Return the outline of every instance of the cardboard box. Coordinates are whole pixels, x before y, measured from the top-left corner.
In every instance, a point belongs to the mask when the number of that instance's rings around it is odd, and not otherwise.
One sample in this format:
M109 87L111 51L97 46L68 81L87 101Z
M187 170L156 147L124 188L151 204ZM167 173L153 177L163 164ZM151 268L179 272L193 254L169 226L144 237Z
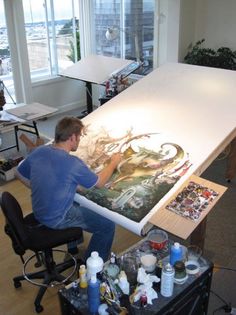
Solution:
M16 167L15 167L11 168L11 169L7 171L2 171L4 170L0 169L0 178L4 180L5 181L9 181L14 179L15 177L15 171Z

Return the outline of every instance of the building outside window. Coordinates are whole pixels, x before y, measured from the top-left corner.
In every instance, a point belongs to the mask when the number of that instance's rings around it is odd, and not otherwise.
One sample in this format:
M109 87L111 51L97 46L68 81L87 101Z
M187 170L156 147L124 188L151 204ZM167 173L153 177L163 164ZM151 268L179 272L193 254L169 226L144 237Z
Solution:
M2 0L0 2L0 61L1 59L0 66L0 76L7 75L11 73L11 66L10 51L8 41L7 26L6 28L5 14L3 2Z
M31 79L35 80L57 75L60 71L80 59L79 44L79 25L77 16L79 16L79 5L77 0L71 0L66 3L62 0L22 0L24 21L24 26L26 37L30 71ZM8 40L8 36L12 36L11 31L7 30L6 15L9 10L5 11L4 0L0 0L0 80L4 80L4 84L14 98L14 89L12 67L10 50ZM13 3L8 5L14 12ZM18 45L22 45L21 39ZM12 103L10 98L9 103Z
M78 1L74 0L66 2L66 6L64 0L23 0L25 23L25 27L29 60L31 75L32 78L48 75L57 75L62 69L66 68L79 59L81 55L77 52L78 26L78 20L77 16L79 15Z
M44 79L56 77L60 71L80 59L80 43L82 57L93 53L135 60L139 58L144 64L141 74L145 74L153 69L153 60L156 60L157 53L154 59L154 29L157 0L71 0L67 1L61 0L22 0L16 1L0 0L0 10L1 20L0 29L1 49L5 43L6 50L0 50L3 69L2 73L10 78L12 87L14 77L17 102L33 100L32 83L39 79L42 83ZM110 42L105 35L108 28L114 28L118 30L118 36ZM7 43L7 31L9 36L9 46ZM12 67L14 75L12 78ZM11 51L11 58L9 47Z
M93 0L93 4L94 38L94 49L98 55L99 54L121 58L132 59L134 60L139 59L143 61L147 72L153 69L153 50L154 28L154 22L155 0L115 0L111 1L107 0ZM108 29L115 32L117 36L110 40L105 36Z
M4 91L5 98L7 103L13 103L13 101L10 95L14 95L14 87L12 77L12 68L10 50L8 40L8 34L6 25L5 14L4 5L3 0L0 0L0 81L4 82L1 84L0 89L3 89Z

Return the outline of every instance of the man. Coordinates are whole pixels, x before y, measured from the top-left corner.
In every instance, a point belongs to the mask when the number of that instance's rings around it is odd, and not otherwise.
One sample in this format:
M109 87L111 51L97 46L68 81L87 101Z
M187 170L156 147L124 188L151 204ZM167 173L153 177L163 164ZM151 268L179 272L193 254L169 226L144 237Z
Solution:
M84 230L93 234L86 252L85 259L89 257L92 251L98 251L100 256L106 261L108 259L114 236L115 224L109 220L89 209L81 206L74 202L74 196L80 185L87 189L95 187L102 188L111 176L121 160L121 155L117 153L111 156L110 162L98 175L91 171L83 161L77 157L69 154L70 151L76 151L83 131L83 124L78 118L70 117L65 117L58 122L55 131L55 139L53 144L37 147L18 167L16 173L17 177L32 190L32 204L34 215L39 222L51 228L58 229L63 229L69 227L80 227Z

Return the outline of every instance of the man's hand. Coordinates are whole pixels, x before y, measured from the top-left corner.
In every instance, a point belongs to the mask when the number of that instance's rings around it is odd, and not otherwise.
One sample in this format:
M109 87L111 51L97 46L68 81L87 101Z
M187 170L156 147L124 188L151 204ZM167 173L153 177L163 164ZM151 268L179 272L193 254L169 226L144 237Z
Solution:
M96 187L100 188L104 186L108 181L112 175L119 163L121 162L122 158L122 154L120 153L115 153L111 156L109 164L98 174L98 181L96 185Z

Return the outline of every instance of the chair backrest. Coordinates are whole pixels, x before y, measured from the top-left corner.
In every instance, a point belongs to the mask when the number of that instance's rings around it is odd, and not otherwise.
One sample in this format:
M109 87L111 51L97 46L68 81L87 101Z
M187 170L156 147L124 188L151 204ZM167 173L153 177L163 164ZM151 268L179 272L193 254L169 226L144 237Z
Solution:
M25 251L27 248L28 233L25 227L22 210L19 204L13 195L12 195L8 192L3 192L1 196L1 200L0 202L2 210L6 220L5 230L6 234L10 237L12 241L12 245L15 252L17 254L21 256L24 255Z

